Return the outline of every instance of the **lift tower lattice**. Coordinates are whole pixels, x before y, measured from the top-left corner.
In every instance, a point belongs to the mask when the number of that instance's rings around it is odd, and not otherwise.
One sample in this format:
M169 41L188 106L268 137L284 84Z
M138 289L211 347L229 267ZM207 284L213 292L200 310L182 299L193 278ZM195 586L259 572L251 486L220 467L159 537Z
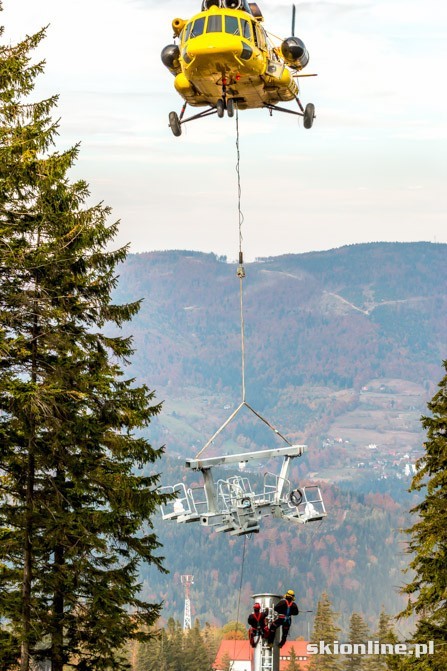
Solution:
M181 582L184 586L185 590L184 620L183 623L183 630L191 629L191 612L190 591L191 585L194 584L194 576L190 575L181 575Z

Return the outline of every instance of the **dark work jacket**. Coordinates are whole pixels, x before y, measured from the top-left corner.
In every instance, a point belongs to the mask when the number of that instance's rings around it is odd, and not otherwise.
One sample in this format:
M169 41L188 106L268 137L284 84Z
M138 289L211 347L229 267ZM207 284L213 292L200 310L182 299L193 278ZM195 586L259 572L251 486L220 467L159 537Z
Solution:
M274 610L281 616L294 616L298 615L299 611L297 604L293 601L289 602L288 603L286 599L282 599L275 605Z
M268 609L264 611L260 611L259 614L258 619L255 614L256 613L251 613L248 618L248 624L249 624L256 630L259 626L261 629L265 627L265 620L268 613Z

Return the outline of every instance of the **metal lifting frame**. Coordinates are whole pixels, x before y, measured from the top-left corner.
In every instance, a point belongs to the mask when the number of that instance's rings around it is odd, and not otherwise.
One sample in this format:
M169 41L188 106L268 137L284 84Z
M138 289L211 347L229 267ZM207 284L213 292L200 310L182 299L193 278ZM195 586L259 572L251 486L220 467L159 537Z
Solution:
M250 461L283 456L284 458L273 499L269 501L260 499L256 501L253 493L247 494L243 487L240 487L240 495L235 497L233 508L243 507L248 514L248 507L256 519L255 508L267 505L278 507L282 501L290 464L292 458L302 456L307 449L306 445L292 445L288 447L249 452L203 459L187 459L185 465L193 470L202 472L204 482L204 488L208 509L207 514L202 517L202 524L208 524L214 516L219 516L223 513L219 506L219 493L212 475L212 467L235 463L246 463Z
M237 270L237 277L239 278L240 292L240 312L241 334L241 383L242 399L239 405L236 409L225 421L206 443L196 456L196 459L210 446L218 435L225 429L244 407L251 411L255 416L263 422L279 437L289 446L292 447L292 443L265 418L246 401L245 370L245 328L244 315L243 292L243 281L246 276L243 259L242 242L242 231L243 215L241 209L241 191L240 168L239 130L238 109L236 106L236 137L237 159L238 195L239 237L239 264Z
M289 447L277 448L255 451L257 452L248 452L230 455L226 455L219 457L213 457L202 459L195 458L186 460L186 466L194 470L202 470L217 466L234 463L244 463L255 460L264 459L268 459L273 457L284 456L287 460L288 464L291 458L302 456L308 450L306 445L290 445Z
M293 445L288 447L277 448L204 459L187 459L186 466L191 469L202 472L204 486L187 489L183 483L161 489L177 496L170 510L162 506L162 515L164 520L174 520L178 523L200 522L204 526L213 527L216 532L229 532L231 536L259 532L261 519L269 515L302 523L321 520L327 515L319 487L313 485L293 490L288 475L291 460L302 455L308 449L303 445ZM274 457L283 457L280 475L265 472L263 492L258 493L254 492L247 476L234 475L227 479L222 479L215 482L212 475L213 467L264 459L267 460ZM197 489L202 492L201 500L197 500Z

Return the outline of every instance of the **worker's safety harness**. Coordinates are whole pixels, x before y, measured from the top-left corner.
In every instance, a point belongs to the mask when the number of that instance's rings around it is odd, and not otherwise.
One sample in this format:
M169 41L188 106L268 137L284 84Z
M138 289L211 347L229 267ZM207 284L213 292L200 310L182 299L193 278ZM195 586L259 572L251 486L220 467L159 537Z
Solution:
M263 614L260 610L258 613L254 612L253 616L257 623L256 627L252 627L252 633L253 647L256 647L259 641L264 633L261 623L261 618Z

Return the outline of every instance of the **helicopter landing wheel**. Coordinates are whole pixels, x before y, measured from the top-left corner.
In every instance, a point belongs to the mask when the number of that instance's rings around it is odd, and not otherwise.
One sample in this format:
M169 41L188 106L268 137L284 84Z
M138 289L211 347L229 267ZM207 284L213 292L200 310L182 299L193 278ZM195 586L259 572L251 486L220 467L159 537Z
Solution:
M309 129L312 127L315 116L315 107L313 103L308 103L305 108L304 115L303 114L304 122L304 128Z
M174 136L178 137L182 134L181 123L178 114L175 112L170 112L169 115L169 126Z
M218 99L216 104L217 114L219 118L222 118L224 116L225 106L223 99Z
M234 102L231 98L227 100L227 113L228 117L233 117L234 115Z

